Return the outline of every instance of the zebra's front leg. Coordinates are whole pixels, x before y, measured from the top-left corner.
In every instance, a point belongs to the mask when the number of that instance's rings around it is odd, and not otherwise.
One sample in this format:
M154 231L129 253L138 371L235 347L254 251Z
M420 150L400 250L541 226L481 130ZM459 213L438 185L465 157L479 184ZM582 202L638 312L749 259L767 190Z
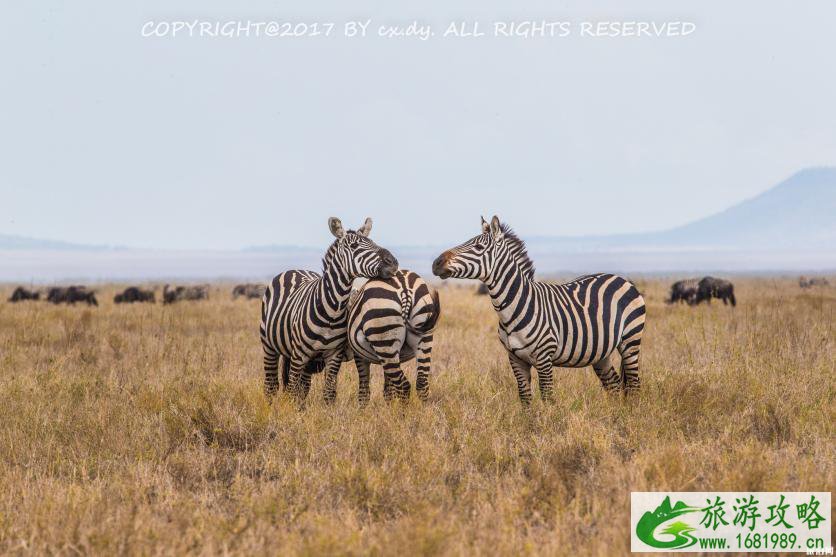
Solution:
M325 376L324 383L323 398L326 403L333 403L336 399L337 383L338 375L343 359L343 351L339 350L332 355L328 357L325 363Z
M357 355L356 354L354 359L358 374L359 389L358 394L358 402L362 408L368 404L370 397L370 362Z
M416 357L417 368L416 383L416 392L419 399L423 401L427 401L429 388L429 378L431 367L431 355L433 343L433 336L430 334L422 337L419 342Z
M384 398L389 401L395 395L404 402L408 400L410 395L411 385L401 368L400 358L399 354L395 354L394 356L383 361L384 379L389 381L388 394L386 386L384 389Z
M538 362L536 366L538 377L538 382L542 400L549 402L553 400L553 366L551 356Z
M531 365L527 362L523 361L510 351L509 354L509 360L517 383L520 400L524 405L530 404L532 395L530 386L531 372Z

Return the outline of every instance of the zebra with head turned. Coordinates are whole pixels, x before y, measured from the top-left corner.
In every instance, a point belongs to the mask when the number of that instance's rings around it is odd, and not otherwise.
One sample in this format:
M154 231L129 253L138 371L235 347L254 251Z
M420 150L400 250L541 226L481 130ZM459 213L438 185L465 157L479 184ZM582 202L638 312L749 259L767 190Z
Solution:
M536 368L542 397L549 400L552 395L552 367L583 367L592 365L605 389L630 391L639 389L639 368L640 346L645 320L645 302L635 286L624 278L610 274L587 275L563 284L550 284L534 279L534 266L521 239L495 216L489 224L482 218L482 233L460 245L444 252L433 262L433 273L442 278L462 278L479 279L487 285L493 305L499 316L499 337L507 351L522 403L528 404L531 398L531 366ZM615 370L615 351L621 354L621 373Z
M346 332L347 304L353 280L357 277L376 277L389 278L397 271L398 263L389 251L380 247L368 238L372 225L372 220L367 218L363 226L356 231L344 229L339 219L331 217L329 221L329 229L336 238L323 257L323 275L310 271L291 270L277 275L272 281L263 297L260 333L264 353L265 391L268 396L274 394L278 386L278 368L282 367L282 385L302 399L306 398L312 374L325 368L325 401L333 401L336 396L337 375L343 359Z
M398 270L391 278L370 280L358 291L352 293L348 316L348 345L353 355L359 376L359 398L361 405L369 401L369 372L371 363L382 364L384 371L384 396L388 401L394 394L403 400L409 397L411 386L401 368L401 364L417 357L416 391L420 399L426 400L428 394L433 332L440 315L440 305L438 296L417 273L406 270Z

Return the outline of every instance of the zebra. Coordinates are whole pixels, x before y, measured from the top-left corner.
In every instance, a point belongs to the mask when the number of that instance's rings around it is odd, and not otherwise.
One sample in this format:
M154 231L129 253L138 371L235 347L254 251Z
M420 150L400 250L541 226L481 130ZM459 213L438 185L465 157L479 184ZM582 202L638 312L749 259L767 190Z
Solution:
M382 364L384 371L384 398L390 400L395 393L402 400L408 399L411 386L401 368L401 364L417 357L416 391L420 400L426 400L429 389L429 378L434 330L440 315L440 304L437 291L430 289L426 282L416 273L406 270L399 270L389 279L373 279L364 284L360 290L352 292L348 312L348 344L358 371L360 404L365 405L369 399L369 372L371 363Z
M499 316L499 338L508 352L509 361L515 377L521 402L528 405L531 399L531 366L537 371L541 396L545 401L552 398L552 367L584 367L591 364L604 388L609 391L622 389L626 392L639 390L639 372L640 345L645 322L645 304L642 296L631 282L619 276L601 273L583 276L563 284L550 284L534 279L534 265L527 253L525 243L495 215L489 224L482 218L482 234L444 252L433 262L433 273L441 278L461 278L478 279L487 285L493 305ZM621 354L621 373L615 370L615 350Z
M324 256L322 275L313 271L297 270L287 271L276 276L268 287L262 299L260 333L264 357L264 391L270 398L278 389L278 369L282 369L282 386L302 401L309 391L312 374L325 369L324 399L328 402L335 400L337 375L343 359L347 321L347 304L353 280L357 277L390 279L397 270L398 262L389 251L376 245L368 236L373 225L369 217L357 231L344 229L340 220L333 217L328 220L330 231L336 238Z

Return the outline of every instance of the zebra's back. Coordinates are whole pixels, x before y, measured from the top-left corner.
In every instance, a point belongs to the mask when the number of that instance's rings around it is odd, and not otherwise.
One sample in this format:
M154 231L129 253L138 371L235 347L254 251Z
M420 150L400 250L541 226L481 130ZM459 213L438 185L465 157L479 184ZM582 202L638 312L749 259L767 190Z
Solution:
M627 348L625 342L637 335L639 339L644 326L645 306L643 298L631 281L617 275L602 273L582 276L563 284L541 283L549 319L543 319L543 327L549 329L554 336L555 348L552 360L555 366L578 367L589 366L608 357L617 349Z

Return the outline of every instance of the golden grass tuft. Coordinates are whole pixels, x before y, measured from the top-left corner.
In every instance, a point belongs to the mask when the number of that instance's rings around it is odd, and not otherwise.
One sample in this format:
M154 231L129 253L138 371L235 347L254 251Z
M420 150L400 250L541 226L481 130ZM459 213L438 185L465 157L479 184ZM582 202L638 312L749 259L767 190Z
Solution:
M487 298L474 295L472 287L442 287L443 315L437 332L429 403L384 404L381 374L375 367L372 404L361 410L356 403L357 381L353 363L342 366L337 404L321 403L321 377L316 378L305 410L281 397L271 406L263 399L258 301L231 301L228 289L215 289L209 302L123 306L111 304L115 286L101 288L100 308L56 307L43 303L0 304L0 552L72 553L419 554L623 554L629 551L629 494L631 490L834 490L835 289L802 292L791 279L736 280L737 309L716 304L695 308L665 305L666 282L640 281L648 303L648 326L643 345L642 391L630 400L604 393L591 370L556 370L555 403L521 408L506 357L496 337L496 318Z

